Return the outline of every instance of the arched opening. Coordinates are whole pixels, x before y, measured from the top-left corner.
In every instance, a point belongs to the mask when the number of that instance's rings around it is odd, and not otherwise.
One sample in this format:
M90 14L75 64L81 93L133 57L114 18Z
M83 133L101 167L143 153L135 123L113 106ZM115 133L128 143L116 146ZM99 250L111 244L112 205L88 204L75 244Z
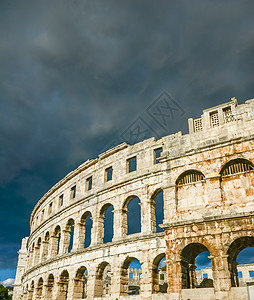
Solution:
M134 257L127 257L122 266L121 273L121 284L122 282L121 289L121 295L138 295L140 292L140 280L142 272L140 261Z
M254 170L254 166L253 163L246 159L240 158L236 159L231 160L225 164L222 168L220 172L221 178L236 174L243 173Z
M68 271L66 270L65 270L61 273L59 283L59 291L57 299L60 300L65 300L67 299L68 291L69 275Z
M167 293L168 284L167 275L167 270L165 253L161 253L163 254L160 254L154 259L152 269L152 277L153 289L153 293Z
M63 251L66 253L67 251L68 253L71 252L71 251L73 247L74 229L74 221L73 219L69 219L66 226L66 236L64 248L67 250Z
M113 226L114 219L113 212L114 208L113 205L112 205L108 203L103 206L100 212L100 217L99 222L100 220L100 232L104 232L103 233L102 237L103 243L107 243L112 241L113 237L113 233L114 225Z
M246 236L237 239L231 244L227 252L228 256L228 263L231 280L231 286L234 287L245 286L247 281L254 280L254 237L250 236Z
M106 297L111 295L111 275L112 277L111 271L111 267L109 263L107 262L101 262L97 269L96 276L95 285L95 289L94 293L95 297Z
M184 172L177 178L175 186L176 202L176 206L178 210L183 211L191 209L196 209L201 206L205 204L206 199L205 197L206 193L205 186L205 178L204 174L197 170L190 169Z
M163 224L164 216L164 204L163 191L160 189L153 194L151 204L152 202L152 209L153 223L156 225L152 227L155 228L155 227L157 228L152 231L160 232L163 232L164 230L158 225Z
M81 220L82 227L80 237L81 243L85 249L86 248L89 247L91 243L91 233L93 225L92 216L90 212L88 212L90 211L86 212L82 215Z
M253 163L245 159L239 159L234 159L226 163L222 168L220 172L220 180L221 196L226 205L230 205L230 206L238 204L242 206L252 201L253 201L254 187L253 188L254 172L253 173L254 168Z
M44 278L40 277L38 282L37 289L37 297L40 298L42 297L43 287L43 279Z
M133 197L128 197L128 198L125 202L123 209L124 212L126 212L123 217L123 229L124 233L128 235L138 233L142 232L141 231L141 210L140 203L141 203L139 198L135 196L131 196Z
M52 242L51 250L52 252L52 257L53 257L59 254L60 250L61 231L61 229L59 225L58 224L55 228L54 233L53 231Z
M54 278L53 274L50 274L48 277L48 279L46 289L46 295L45 295L47 300L49 300L53 298L53 293L52 295L54 284Z
M77 299L85 299L87 296L87 280L88 272L86 268L87 267L82 266L77 270L74 282L74 298Z
M207 287L213 287L212 271L210 267L211 266L210 257L209 259L210 254L207 248L203 245L199 243L193 243L186 246L182 251L181 256L182 278L182 288L184 289L200 287L204 288Z

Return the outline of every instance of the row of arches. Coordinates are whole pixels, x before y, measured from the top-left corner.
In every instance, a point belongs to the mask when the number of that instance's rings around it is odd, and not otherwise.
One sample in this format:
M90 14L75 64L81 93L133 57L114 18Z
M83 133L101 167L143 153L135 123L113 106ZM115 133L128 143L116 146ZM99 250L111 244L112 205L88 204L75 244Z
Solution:
M197 280L196 269L200 270L203 265L203 268L212 266L210 251L209 247L205 246L204 244L198 243L191 243L184 247L184 248L181 252L181 270L182 274L181 279L183 289L189 288L204 287L213 287L213 280L205 276L203 277L203 281L199 282ZM233 241L229 247L226 253L228 264L228 268L230 275L231 287L239 287L238 271L237 266L239 265L238 258L241 255L241 264L247 264L254 263L253 255L254 247L254 236L244 236ZM200 257L200 262L197 267L197 261ZM217 271L214 268L212 272ZM254 271L254 264L253 269Z
M30 284L26 283L23 293L23 299L31 300L35 298L38 299L55 299L59 300L74 299L85 299L89 296L94 298L99 297L109 297L112 293L112 279L114 275L110 262L106 261L102 261L96 268L95 272L92 270L89 271L85 266L80 266L75 273L74 279L70 276L72 272L65 269L57 276L51 273L45 277L39 277L38 281L32 280ZM120 282L121 286L120 291L120 295L139 295L141 291L142 281L142 266L139 260L134 257L127 257L121 265L120 272ZM157 292L167 293L167 281L166 270L165 253L160 253L154 260L152 267L153 289L153 293L159 293ZM161 279L161 275L164 275L163 280Z
M40 236L35 243L33 241L28 253L28 268L35 266L49 258L52 258L58 255L68 253L75 249L80 249L89 247L92 244L113 242L115 226L114 221L115 210L111 203L105 203L99 211L99 218L94 222L95 219L90 211L85 211L79 220L69 219L63 228L59 225L55 226L52 233L48 231L45 234L43 240ZM142 232L141 231L141 202L138 196L129 196L126 200L122 209L120 212L122 219L122 235L124 236ZM163 223L164 215L164 208L163 191L159 189L153 194L151 203L154 217L154 232L162 232L163 230L159 225Z
M135 256L128 256L122 262L118 262L117 266L109 260L100 262L94 270L94 266L84 265L77 267L76 271L65 269L58 275L51 273L45 277L41 277L36 281L32 280L29 285L27 282L24 291L24 299L33 299L36 295L36 299L57 299L62 300L67 299L84 299L88 297L93 298L110 296L116 287L116 283L121 286L118 289L120 295L136 295L141 294L144 289L144 284L147 284L147 278L151 278L151 282L152 286L151 293L168 293L168 278L172 278L172 274L167 274L171 270L165 258L165 253L159 253L153 260L151 265L146 265L143 273L143 265L146 259L143 257L141 263ZM215 275L210 278L204 277L198 284L196 273L197 267L204 265L204 260L211 261L214 250L207 245L199 242L195 242L186 245L181 251L180 256L180 264L181 268L177 269L181 276L181 289L205 288L209 288L213 287L213 280L218 272L217 268L221 268L221 263L218 265L212 263L212 273ZM234 240L229 246L226 252L229 274L229 279L233 288L239 286L237 267L237 259L240 253L247 248L254 247L254 236L243 236ZM196 263L199 257L201 262Z

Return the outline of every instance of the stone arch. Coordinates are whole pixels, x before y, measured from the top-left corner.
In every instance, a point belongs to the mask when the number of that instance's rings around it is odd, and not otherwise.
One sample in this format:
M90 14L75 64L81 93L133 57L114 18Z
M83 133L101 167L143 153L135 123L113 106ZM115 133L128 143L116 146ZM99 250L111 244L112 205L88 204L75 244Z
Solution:
M254 170L254 166L252 162L244 158L236 158L238 159L233 159L224 164L221 169L220 174L221 178L235 174L239 173L243 173Z
M137 285L133 290L132 287L133 287L132 284L133 284L129 278L129 268L131 263L136 260L139 262L139 263L141 267L140 261L135 257L130 257L128 256L124 261L121 267L121 287L120 294L122 295L126 295L139 294L140 290L140 282L139 277L137 281L136 279L135 285ZM142 272L142 267L141 269L141 274Z
M152 292L155 293L161 292L166 294L168 285L167 282L167 269L165 264L165 267L159 269L160 262L166 257L165 253L160 253L162 254L157 255L154 260L153 262L152 269ZM163 274L163 279L162 277Z
M92 215L90 211L86 211L82 216L80 222L81 227L80 230L79 241L80 245L79 248L86 248L90 246L91 242L91 234L93 226L93 224Z
M220 173L220 179L221 197L224 202L228 205L243 204L248 202L253 201L254 187L253 188L254 176L254 166L252 162L246 159L242 158L238 158L236 159L232 159L222 166ZM241 199L241 203L239 203L239 199Z
M97 268L96 272L95 281L94 292L94 296L97 297L110 296L111 294L111 267L109 263L105 261L102 261Z
M160 188L158 188L153 194L151 198L151 206L152 224L152 231L155 232L160 232L165 231L158 225L163 224L164 216L164 203L163 190Z
M189 169L180 174L176 180L175 185L175 195L176 209L182 211L191 209L196 209L199 207L204 205L206 200L205 195L206 195L205 176L201 171L193 169Z
M113 215L114 208L112 204L110 203L105 203L100 210L99 218L99 222L98 227L100 235L100 242L104 241L102 242L104 243L111 242L113 238L114 226L114 213Z
M60 300L66 300L67 298L68 293L69 279L69 274L67 270L63 270L60 275L58 285L58 292L57 299Z
M236 287L239 286L239 281L238 277L237 264L238 264L236 260L239 253L246 248L250 247L254 247L254 237L252 236L241 236L243 237L239 237L232 242L229 247L227 251L228 259L228 266L230 274L231 284L232 287Z
M122 223L123 229L123 234L126 235L137 233L141 233L141 206L140 208L141 203L140 198L135 195L132 195L127 198L124 203L123 208L123 225Z
M41 276L38 281L36 293L38 299L39 297L39 299L42 298L43 290L43 279Z
M88 272L86 267L82 266L77 270L76 275L74 281L74 299L85 299L87 296L87 280Z
M54 276L51 272L51 274L49 274L47 281L46 289L45 290L45 296L46 300L49 300L53 298L53 294L54 282Z
M64 232L63 249L63 253L67 253L71 252L72 248L73 248L74 236L74 228L75 222L73 218L70 218L66 224L65 230Z
M182 288L195 288L197 285L197 281L195 269L196 269L195 262L196 257L200 254L205 251L209 251L209 250L204 244L198 243L191 243L187 245L186 245L181 252L181 260L182 284Z

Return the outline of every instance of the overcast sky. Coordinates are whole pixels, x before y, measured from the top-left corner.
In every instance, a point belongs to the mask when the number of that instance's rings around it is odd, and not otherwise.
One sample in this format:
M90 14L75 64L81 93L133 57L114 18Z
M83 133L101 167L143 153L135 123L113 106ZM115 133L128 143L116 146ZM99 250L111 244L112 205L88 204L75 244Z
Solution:
M130 1L32 0L0 0L0 172L0 198L1 202L0 219L0 281L13 276L22 237L29 236L29 217L34 206L47 190L70 171L89 158L94 158L108 147L125 139L124 133L138 120L149 126L149 134L158 137L179 131L187 132L187 117L199 117L203 109L228 101L234 96L241 102L254 97L254 1L151 1ZM163 127L149 116L148 109L163 91L167 91L181 110L166 121L167 125Z

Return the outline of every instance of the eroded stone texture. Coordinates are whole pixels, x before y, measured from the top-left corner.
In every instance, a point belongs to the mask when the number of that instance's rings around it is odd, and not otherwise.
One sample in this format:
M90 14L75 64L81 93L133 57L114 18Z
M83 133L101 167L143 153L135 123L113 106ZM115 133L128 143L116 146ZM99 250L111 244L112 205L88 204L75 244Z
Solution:
M112 299L245 299L248 290L238 286L236 258L240 251L249 246L254 246L254 203L253 199L254 191L254 149L253 145L254 129L254 99L247 101L240 106L234 98L229 102L204 111L200 119L189 119L190 134L183 135L179 132L156 141L154 137L132 146L124 143L102 154L98 158L84 163L59 182L39 200L32 213L30 223L31 235L23 241L19 256L13 299L100 299L106 297ZM198 254L204 251L209 251L212 264L213 289L196 289L197 282L195 260ZM129 235L127 217L129 202L136 197L140 199L141 219L141 232ZM130 263L135 259L140 260L142 273L138 281L140 286L139 295L130 296L128 272ZM112 242L103 244L105 211L113 204L114 224ZM160 233L156 232L156 219L155 214L156 196L163 191L164 205L164 220L162 226L165 231ZM158 264L166 253L166 257L168 289L166 293L160 293ZM86 235L85 226L88 216L92 218L91 241L90 245L85 247ZM138 170L128 173L128 160L136 156ZM155 150L162 147L163 151L157 164L155 157ZM107 181L106 171L113 168L112 180Z

